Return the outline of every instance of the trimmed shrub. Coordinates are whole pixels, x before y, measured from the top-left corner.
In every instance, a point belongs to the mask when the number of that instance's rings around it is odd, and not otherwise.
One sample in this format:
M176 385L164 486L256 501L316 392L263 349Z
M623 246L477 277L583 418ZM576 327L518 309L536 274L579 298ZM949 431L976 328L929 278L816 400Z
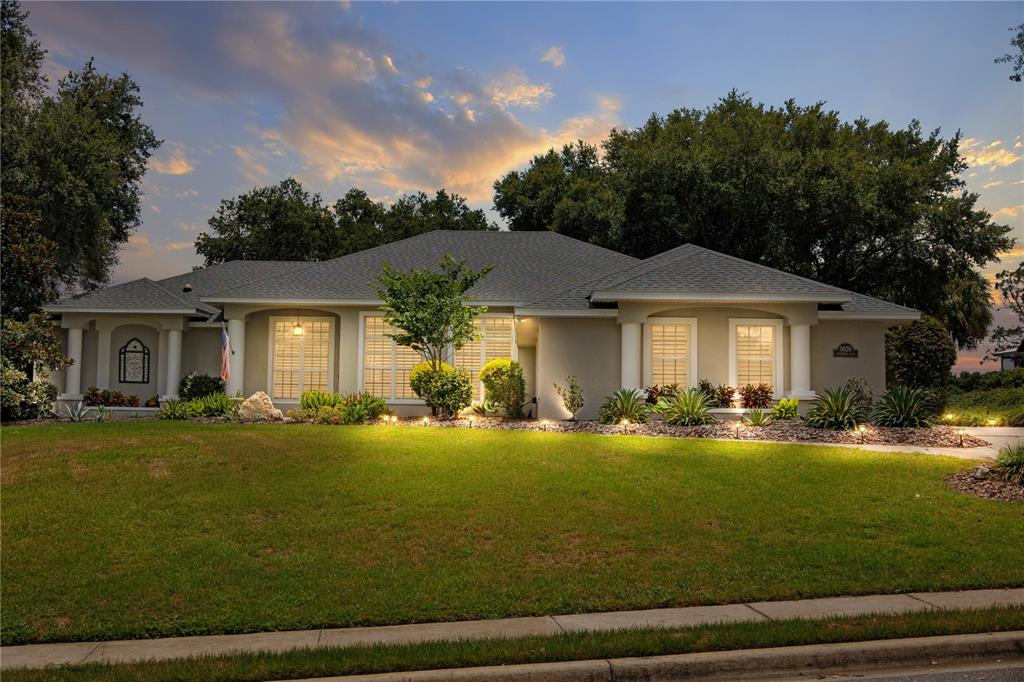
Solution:
M159 415L159 419L174 420L183 420L190 419L192 415L188 402L183 401L176 399L169 399L164 401L160 404Z
M795 419L799 417L799 399L795 398L782 398L770 409L770 415L773 421L782 421Z
M763 409L770 406L773 395L773 390L772 386L766 383L762 383L755 385L748 384L738 390L742 398L742 404L744 408L749 408Z
M221 393L225 393L225 385L222 379L202 373L191 372L182 377L179 383L178 391L179 398L183 400L191 400L205 397L212 394Z
M708 379L703 379L698 382L697 389L703 393L708 399L708 406L711 408L731 408L733 396L735 392L734 387L721 385L715 386Z
M996 463L991 469L991 473L997 478L1001 480L1019 485L1024 485L1024 445L1017 445L1015 446L1008 446L1001 449Z
M521 365L517 362L507 358L497 358L486 363L479 373L479 379L483 382L485 398L493 403L502 407L508 417L519 418L523 417L523 407L525 403L525 379Z
M874 422L880 426L901 427L926 427L932 424L934 412L928 404L927 395L925 389L899 386L895 386L888 389L883 393L874 409Z
M678 391L670 396L660 398L654 409L667 424L682 426L695 426L715 423L716 419L708 412L710 405L707 395L697 387Z
M571 420L576 422L577 414L585 403L583 392L574 375L567 376L567 386L563 387L556 383L554 385L555 390L562 402L565 409L571 413Z
M425 361L415 366L410 374L410 387L431 409L435 416L447 418L453 417L471 404L473 389L468 373L463 370L458 370L444 362L436 369L429 362Z
M635 423L646 423L650 417L651 407L646 401L646 393L636 389L621 388L611 393L599 409L599 421L603 424L616 424L625 419Z
M19 370L6 358L2 358L2 377L0 377L0 418L5 421L10 420L40 419L51 415L57 395L56 387L47 381L32 381L26 372Z
M963 371L956 377L950 379L950 389L967 392L991 390L1002 388L1024 388L1024 367L990 372L971 372Z
M846 386L829 388L816 398L814 404L807 414L805 419L809 427L842 430L854 429L859 423L866 421L866 411L858 405L854 393Z
M767 425L772 421L772 417L770 413L760 408L755 408L750 410L743 420L748 425L754 427L762 427Z

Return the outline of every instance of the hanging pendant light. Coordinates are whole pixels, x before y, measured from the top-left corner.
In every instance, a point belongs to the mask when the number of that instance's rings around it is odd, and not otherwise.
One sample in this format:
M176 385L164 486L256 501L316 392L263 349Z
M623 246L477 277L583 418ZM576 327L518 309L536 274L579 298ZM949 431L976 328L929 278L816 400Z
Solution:
M298 311L297 309L296 314L296 321L292 329L292 334L295 336L301 336L304 334L304 330L301 324Z

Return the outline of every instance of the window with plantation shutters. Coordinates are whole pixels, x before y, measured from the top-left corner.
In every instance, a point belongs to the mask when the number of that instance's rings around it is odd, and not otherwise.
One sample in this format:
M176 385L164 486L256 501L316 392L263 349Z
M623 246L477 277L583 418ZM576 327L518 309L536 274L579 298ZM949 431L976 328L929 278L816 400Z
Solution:
M394 333L394 328L387 324L381 315L367 315L363 317L362 338L362 355L363 359L362 374L362 390L374 396L390 400L400 400L417 399L409 385L409 378L411 371L422 359L417 352L406 346L400 346L387 335Z
M270 317L271 350L269 387L272 399L298 400L303 392L313 390L333 391L333 321L329 318ZM301 327L302 334L295 334L296 324Z
M483 396L483 388L478 376L481 369L488 362L494 359L514 357L514 322L511 316L496 317L485 316L475 318L474 323L479 338L469 342L453 354L453 365L468 372L475 388L475 393L481 400Z
M683 386L689 386L689 350L690 344L689 325L679 324L652 324L650 337L651 341L651 349L652 385L662 385L676 384Z
M780 395L783 388L782 346L783 342L783 322L779 319L730 319L730 384L737 387L748 385L767 384L771 386L776 395Z

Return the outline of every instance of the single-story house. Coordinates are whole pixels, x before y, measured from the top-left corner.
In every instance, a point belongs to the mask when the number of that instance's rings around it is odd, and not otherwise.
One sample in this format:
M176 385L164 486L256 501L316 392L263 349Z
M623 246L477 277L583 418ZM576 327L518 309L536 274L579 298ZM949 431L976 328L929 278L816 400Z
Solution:
M453 363L474 375L490 358L511 357L523 365L533 416L556 419L567 416L553 387L575 374L587 399L580 417L593 418L604 397L616 388L671 384L695 386L700 379L731 386L763 382L773 385L775 397L814 398L815 392L855 376L865 376L877 391L885 387L884 336L887 327L920 317L918 311L688 244L642 260L551 232L494 232L436 231L324 262L234 261L160 280L144 278L56 302L46 308L59 322L73 366L52 376L64 401L81 399L84 387L110 388L141 397L176 396L180 377L189 371L220 375L222 328L230 339L228 394L266 392L286 410L305 390L364 391L386 398L400 415L426 413L407 383L410 369L420 360L416 353L389 340L372 283L386 262L399 270L435 265L447 253L475 268L494 264L494 269L469 292L471 304L487 305L487 312L478 319L480 338L454 353Z
M1017 346L997 351L992 354L1000 360L1000 370L1007 370L1017 368L1024 367L1024 340Z

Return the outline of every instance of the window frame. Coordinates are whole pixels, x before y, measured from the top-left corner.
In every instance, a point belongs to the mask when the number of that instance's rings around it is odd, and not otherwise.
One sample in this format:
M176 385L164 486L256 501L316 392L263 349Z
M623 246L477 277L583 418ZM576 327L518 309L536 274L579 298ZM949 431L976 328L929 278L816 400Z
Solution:
M692 388L697 386L699 381L698 374L698 317L648 317L643 325L643 380L645 387L653 386L653 325L678 326L688 326L688 379L686 388Z
M516 323L516 318L514 314L498 313L484 313L477 316L475 319L492 319L499 318L511 320L511 344L510 359L518 362L518 351ZM484 391L482 381L476 376L471 375L470 378L474 386L474 393L477 393L476 399L482 401L484 398ZM481 370L486 363L485 361L486 353L486 336L482 336L481 341L480 354ZM448 362L454 366L455 358L455 351L451 346L448 350Z
M274 388L273 379L274 371L275 321L281 321L302 322L306 321L329 322L328 343L328 392L334 392L336 384L336 318L332 316L284 315L270 315L268 319L268 349L267 372L267 388L268 394L275 403L298 404L299 398L274 398ZM305 345L300 356L299 383L299 397L305 389L303 385L305 370L304 364L305 356Z
M360 311L359 318L358 345L359 350L358 354L359 358L357 388L360 393L364 392L365 354L365 318L370 317L383 317L384 313L376 311ZM512 320L511 331L511 360L518 360L518 347L517 343L516 318L514 314L498 313L483 313L477 318L506 318ZM385 402L390 405L425 405L424 400L417 398L403 398L385 397ZM394 355L393 353L391 368L391 392L394 396L396 379L395 370ZM474 393L476 393L476 386L480 386L480 395L476 398L482 400L482 383L476 377L471 377L474 387ZM446 359L451 365L454 361L454 350L449 346L446 355ZM481 344L481 358L483 358L485 345Z
M738 390L737 345L737 326L770 326L774 328L773 366L772 370L773 378L772 386L774 399L779 399L784 395L785 383L784 345L785 347L784 324L782 318L729 318L729 385Z

